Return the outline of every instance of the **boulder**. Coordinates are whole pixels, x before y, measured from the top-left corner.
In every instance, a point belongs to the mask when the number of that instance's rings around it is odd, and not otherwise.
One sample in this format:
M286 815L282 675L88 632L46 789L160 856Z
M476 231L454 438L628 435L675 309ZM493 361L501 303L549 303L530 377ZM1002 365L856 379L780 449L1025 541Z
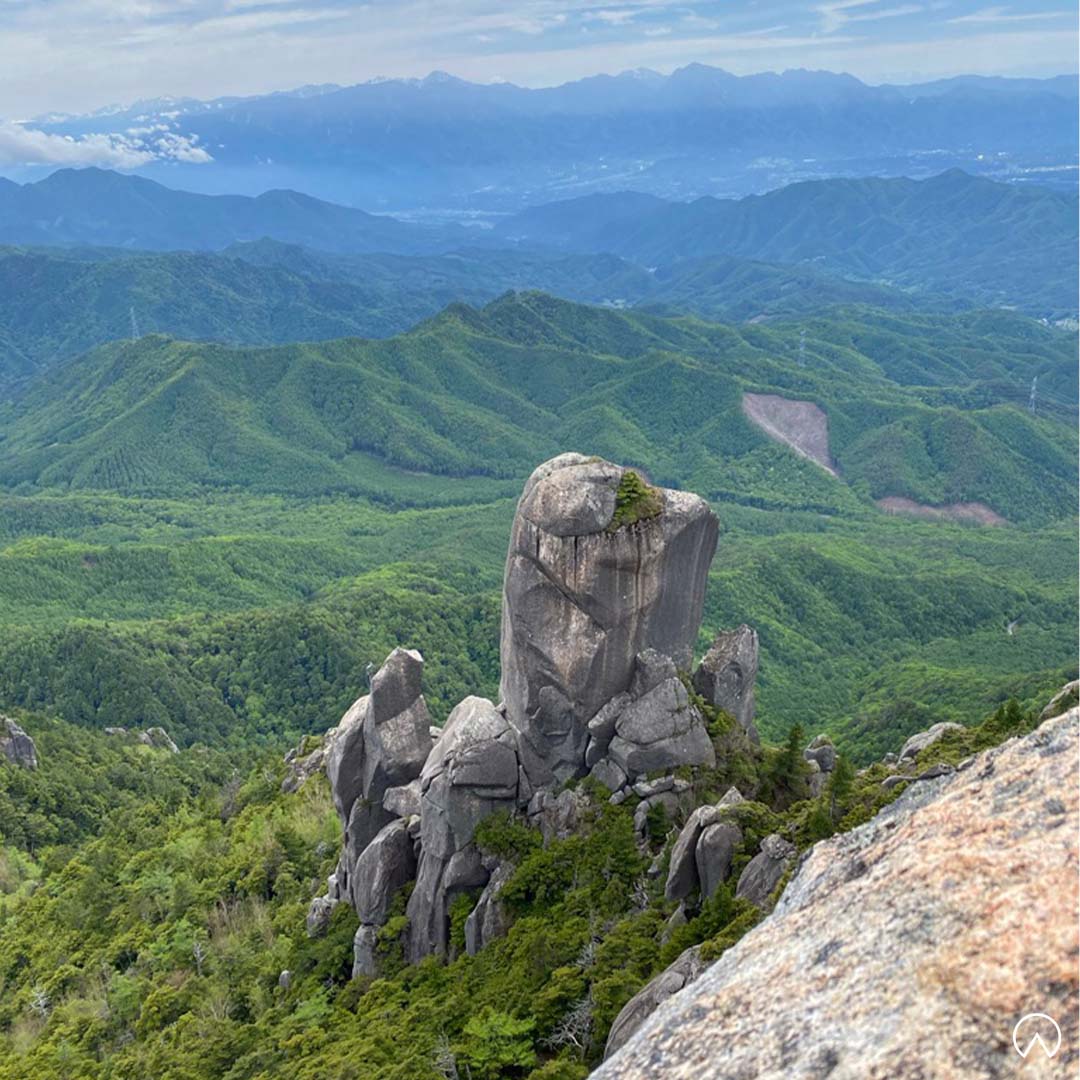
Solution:
M549 792L538 792L530 804L529 809L530 824L539 829L545 844L557 839L565 839L577 830L582 816L588 805L588 801L584 793L574 789L568 789L560 792L557 796Z
M700 946L693 946L685 951L666 969L647 983L619 1012L610 1030L604 1052L605 1061L618 1051L648 1019L662 1003L696 980L707 966L700 959Z
M747 900L760 908L764 908L785 873L793 863L796 852L795 846L775 833L762 840L761 849L747 865L740 876L736 889L736 897Z
M703 901L712 898L719 886L730 878L733 858L743 839L742 830L731 821L720 821L709 825L702 832L695 850L695 860L698 880Z
M665 899L669 901L682 900L700 886L695 855L698 842L704 829L721 819L721 810L715 806L702 806L692 812L679 834L672 848L669 860L669 871L665 887Z
M326 769L337 811L344 825L348 826L356 800L361 797L371 806L372 835L391 819L391 813L383 809L383 798L390 788L406 785L418 777L431 750L430 719L420 688L423 660L417 651L396 648L371 680L371 694L356 700L332 734L330 748L326 755Z
M592 766L589 775L600 783L611 792L618 792L627 782L627 777L624 771L616 764L605 757Z
M807 780L810 798L818 798L824 791L827 785L828 779L828 774L822 771L816 760L810 759L806 764L808 773Z
M608 757L632 778L652 772L672 769L685 765L714 767L715 753L700 713L690 704L686 689L678 678L671 678L660 683L624 708L616 719L616 731L608 748Z
M380 926L386 921L394 895L414 877L416 865L412 842L408 835L406 821L399 819L384 827L362 852L353 867L350 883L352 904L361 923Z
M1078 696L1080 696L1080 678L1065 684L1050 700L1040 715L1040 719L1044 720L1058 716L1071 706L1076 705Z
M333 732L332 744L326 755L325 766L335 807L343 826L347 825L353 804L362 791L363 773L363 723L367 713L369 698L365 696L355 701L346 712Z
M449 946L449 910L455 896L462 892L485 886L489 878L489 872L483 865L479 851L471 845L444 860L422 849L415 887L406 909L409 920L408 941L408 958L410 963L418 963L429 955L447 956Z
M669 823L675 818L681 807L680 797L674 791L665 791L639 802L634 812L634 829L643 836L646 832L649 812L656 807L662 807Z
M32 771L37 769L38 761L35 743L31 737L13 720L5 716L0 716L0 755L13 765Z
M630 689L639 653L651 649L688 667L701 618L707 573L717 543L718 523L703 499L688 493L653 488L649 497L657 512L632 524L612 528L619 489L628 470L611 462L565 453L539 467L528 480L515 515L505 571L501 644L501 693L510 722L533 751L532 761L523 753L523 763L534 788L582 774L589 722L607 702Z
M759 659L758 637L756 631L744 623L732 631L721 631L695 671L693 677L694 690L711 704L733 716L750 739L756 743L760 740L754 724L755 706L755 683Z
M956 730L963 730L963 726L959 724L950 722L943 722L932 725L929 729L912 735L903 745L899 754L899 761L902 762L915 757L921 752L938 741L948 732Z
M679 903L675 910L665 922L660 937L660 945L666 945L676 931L687 924L688 920L686 914L685 904Z
M154 726L140 733L138 737L139 742L154 749L162 749L175 754L180 752L176 744L162 727Z
M640 798L647 798L663 792L672 790L675 785L675 778L669 775L650 780L639 781L633 785L633 792Z
M353 943L354 957L352 973L353 978L364 976L373 977L378 975L379 969L378 942L378 929L370 925L361 925L355 933Z
M327 750L325 742L306 755L301 753L302 746L294 748L284 757L287 769L281 785L282 794L291 794L296 792L314 775L323 769Z
M416 886L409 900L409 956L414 963L433 952L445 956L449 937L449 907L456 893L485 885L489 876L472 841L477 825L494 812L517 809L519 793L518 782L517 735L503 713L488 699L467 697L450 713L441 736L424 765L421 775L420 843L421 851Z
M420 690L423 661L418 651L395 648L372 679L369 703L364 721L364 749L362 762L363 794L369 801L381 804L384 794L389 788L406 784L418 777L432 748L429 714Z
M1074 1076L1078 1059L1077 897L1080 794L1076 781L1080 710L1074 709L1030 734L978 755L969 769L914 785L869 823L817 844L802 862L773 912L720 957L695 983L647 1014L640 1027L594 1075L595 1080L651 1080L656 1077L732 1080L756 1077L960 1077L982 1080L1021 1075ZM1018 1020L1033 1012L1045 1013L1061 1026L1062 1045L1052 1062L1035 1046L1029 1061L1019 1062L1011 1037ZM1036 1028L1021 1038L1026 1047L1037 1030L1053 1047L1056 1033Z
M820 735L813 739L804 752L804 759L808 762L814 762L823 774L830 772L835 768L837 756L835 748L828 736Z
M396 787L388 788L383 797L383 808L388 812L402 818L408 818L420 814L421 798L421 785L418 778L408 784Z
M466 952L470 955L474 955L492 941L505 935L509 927L510 921L509 916L498 898L501 890L513 872L513 866L507 864L499 866L494 870L475 907L468 917L465 924L465 940Z

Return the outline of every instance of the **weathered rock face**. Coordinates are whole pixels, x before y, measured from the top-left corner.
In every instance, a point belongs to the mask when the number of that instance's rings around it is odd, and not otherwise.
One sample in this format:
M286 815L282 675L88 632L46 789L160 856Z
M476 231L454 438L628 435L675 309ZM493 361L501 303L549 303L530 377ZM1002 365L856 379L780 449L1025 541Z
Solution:
M771 834L762 841L760 851L747 865L740 876L736 889L736 897L747 900L759 908L764 907L784 875L794 862L796 850L793 844L776 834Z
M379 926L386 921L395 894L415 876L416 864L412 841L407 834L407 823L402 819L388 824L363 851L354 865L351 880L352 903L361 923Z
M499 897L502 888L511 875L512 866L500 866L492 874L474 909L465 922L465 938L466 952L470 955L474 955L487 944L501 936L508 930L509 919Z
M325 929L327 901L336 901L335 889L353 902L385 887L385 880L401 878L401 866L409 865L409 872L396 888L411 879L413 867L404 854L405 835L394 833L394 845L381 844L369 862L364 860L370 846L400 816L383 803L394 805L394 793L416 781L432 748L429 714L420 690L423 661L418 652L395 649L371 681L371 693L355 702L327 738L323 755L334 801L344 832L344 850L329 893L313 902L309 923L309 933ZM398 861L376 887L367 878L367 873L387 870L383 859L392 848Z
M965 769L914 785L867 825L814 846L773 912L685 990L661 1005L595 1075L600 1080L706 1080L763 1078L950 1077L985 1080L1015 1076L1020 1069L1042 1077L1074 1076L1080 1059L1077 1028L1078 864L1076 841L1080 812L1075 772L1080 711L1075 708L1026 737L979 755ZM1060 1024L1063 1042L1055 1059L1018 1061L1011 1032L1023 1015L1043 1011Z
M755 684L759 660L758 636L755 630L744 624L733 631L721 631L694 673L693 684L696 691L710 703L734 717L751 740L757 744L759 737L754 723L755 709Z
M421 774L421 854L416 886L406 908L410 921L409 956L416 961L433 953L444 954L448 943L450 903L458 892L485 885L489 876L472 841L476 826L493 813L517 808L519 772L515 733L505 716L489 700L469 696L454 709Z
M35 770L38 766L36 747L32 738L13 720L5 716L0 716L0 755L12 764L28 770Z
M523 763L535 788L571 777L582 768L589 722L608 701L629 689L639 653L651 648L687 669L702 613L707 572L716 546L719 525L704 501L692 493L658 490L661 508L657 516L611 531L617 492L626 471L620 465L566 453L538 467L526 484L514 521L505 575L501 651L502 674L501 691L508 718L538 759Z

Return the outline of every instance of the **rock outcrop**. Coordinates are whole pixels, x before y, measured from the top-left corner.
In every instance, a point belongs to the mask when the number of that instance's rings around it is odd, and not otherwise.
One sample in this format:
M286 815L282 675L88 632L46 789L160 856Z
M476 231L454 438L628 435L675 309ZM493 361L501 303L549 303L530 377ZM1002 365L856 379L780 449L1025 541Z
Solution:
M721 631L694 673L693 680L694 690L711 704L734 717L748 737L756 744L760 740L754 723L755 709L755 684L759 661L758 637L755 630L744 624L732 631Z
M669 871L665 886L665 899L679 902L698 890L703 900L710 898L722 882L729 878L734 851L742 841L742 831L733 819L730 810L744 800L736 788L731 788L718 804L699 807L691 813L672 847L669 862Z
M786 872L794 863L796 852L795 846L777 834L771 834L762 841L760 850L747 865L740 876L736 888L736 898L744 899L760 908L764 908Z
M636 473L602 460L567 453L539 467L527 482L515 517L506 566L501 640L502 704L471 696L456 706L433 744L421 687L423 661L418 653L396 648L372 680L370 695L359 699L325 740L322 755L344 833L343 852L326 893L311 904L309 932L324 933L338 901L350 902L362 921L355 940L354 973L375 974L379 934L403 885L416 879L407 904L406 955L410 962L449 952L450 906L462 892L479 896L466 925L466 946L471 953L507 929L499 895L508 871L481 853L473 839L480 822L501 810L526 818L549 842L576 829L584 804L578 792L554 789L589 772L620 800L637 795L635 825L644 835L652 808L660 806L668 817L689 809L690 783L675 769L715 765L715 750L685 683L701 618L707 573L717 543L718 523L702 499L690 494L649 487ZM309 762L291 762L289 785L301 783Z
M162 727L156 725L140 733L137 738L140 743L154 749L162 749L174 754L179 753L179 749L175 742Z
M501 646L501 691L508 718L526 746L525 770L535 788L575 776L585 753L589 721L612 699L629 690L640 653L650 649L688 670L702 614L707 574L717 543L718 522L703 500L690 493L653 489L655 515L623 528L612 528L619 507L620 487L629 471L603 460L566 453L538 467L526 484L513 525L505 573Z
M950 731L963 730L963 726L959 724L950 722L942 722L933 725L929 728L913 735L904 743L899 753L899 759L901 763L914 759L923 750L937 742Z
M763 1077L962 1077L977 1080L1015 1076L1020 1068L1045 1077L1075 1075L1080 1056L1077 1039L1078 865L1076 840L1080 811L1075 773L1080 711L1075 708L1027 736L976 756L965 768L912 786L868 824L814 846L771 914L688 987L652 1010L641 1008L642 1024L594 1075L600 1080L712 1080ZM1043 1012L1059 1023L1063 1042L1053 1061L1019 1061L1011 1037L1022 1016Z
M36 746L32 738L13 720L8 717L0 715L0 755L13 765L29 770L36 770L38 766Z

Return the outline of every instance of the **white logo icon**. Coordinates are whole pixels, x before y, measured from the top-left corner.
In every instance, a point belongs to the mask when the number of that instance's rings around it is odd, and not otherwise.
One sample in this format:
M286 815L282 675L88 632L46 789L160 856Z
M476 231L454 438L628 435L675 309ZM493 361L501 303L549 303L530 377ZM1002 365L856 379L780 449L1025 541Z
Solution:
M1052 1059L1060 1048L1062 1037L1059 1025L1053 1018L1043 1013L1031 1013L1021 1018L1014 1028L1012 1038L1015 1051L1025 1060L1037 1044L1048 1059ZM1047 1045L1044 1035L1050 1036L1052 1028L1052 1047Z

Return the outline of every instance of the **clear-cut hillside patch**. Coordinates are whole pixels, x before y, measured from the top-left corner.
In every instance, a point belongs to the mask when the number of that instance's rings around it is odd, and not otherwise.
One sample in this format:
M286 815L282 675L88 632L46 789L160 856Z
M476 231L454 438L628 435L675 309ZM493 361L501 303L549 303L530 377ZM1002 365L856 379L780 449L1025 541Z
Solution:
M890 496L876 500L876 505L886 513L895 514L908 514L927 519L943 519L955 521L965 521L988 526L1000 526L1008 524L1007 520L983 502L960 502L936 506L919 503L906 497Z
M788 399L775 395L748 393L743 394L742 409L747 417L770 437L790 447L798 454L815 462L832 475L839 476L829 448L828 418L825 412L814 402Z

